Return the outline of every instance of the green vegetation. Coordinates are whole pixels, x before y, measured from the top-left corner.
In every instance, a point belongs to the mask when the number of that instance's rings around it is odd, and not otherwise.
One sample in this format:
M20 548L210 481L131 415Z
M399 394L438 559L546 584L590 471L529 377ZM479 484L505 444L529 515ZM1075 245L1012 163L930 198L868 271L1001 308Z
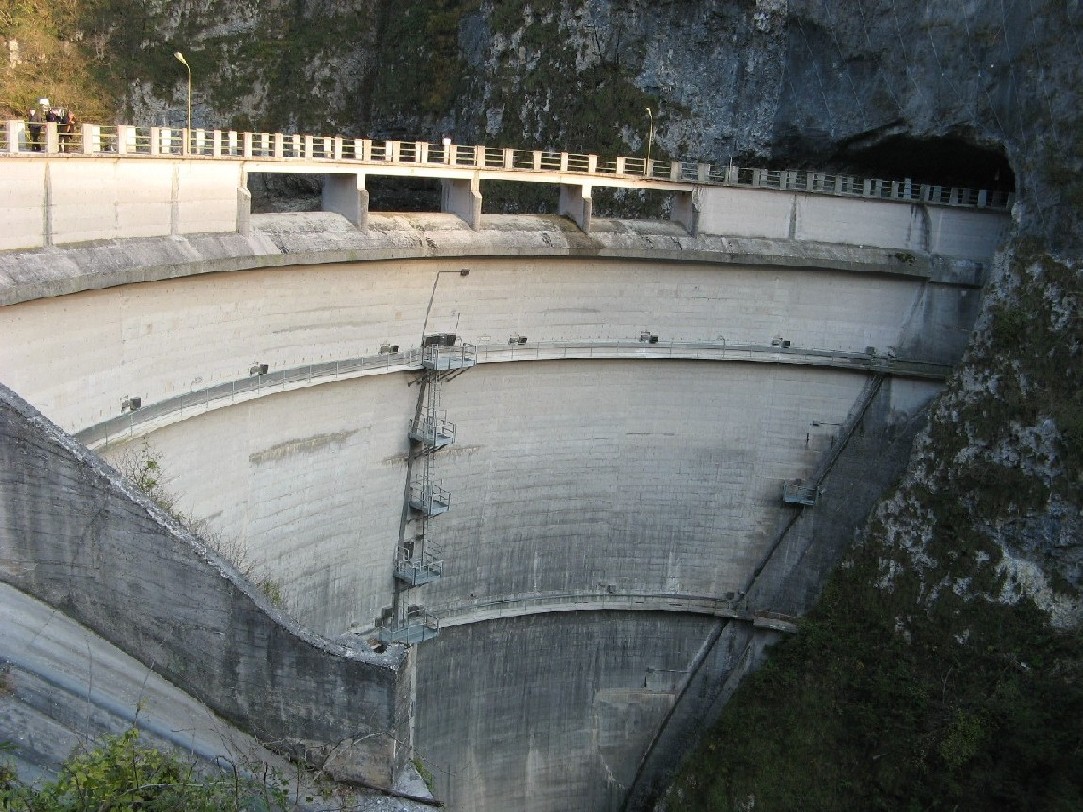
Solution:
M0 767L0 809L16 812L87 812L104 810L162 812L224 812L285 810L290 808L286 780L269 771L263 783L244 777L235 768L228 773L201 773L194 762L142 745L137 729L133 728L121 735L106 737L100 745L86 752L73 754L63 765L57 778L34 788L21 783L10 767Z
M0 5L0 40L7 46L4 63L0 68L0 114L4 119L24 117L40 98L48 98L53 105L70 107L84 120L111 119L117 96L117 88L104 77L100 68L104 61L103 40L87 31L83 24L86 3L79 0L11 0Z
M411 761L419 775L424 782L430 793L434 793L434 777L431 772L426 766L420 757L416 756Z
M859 549L831 581L817 610L802 623L799 635L776 646L763 669L742 685L705 743L691 759L670 796L669 810L712 810L763 809L1079 809L1083 803L1083 683L1083 638L1051 632L1046 618L1030 604L1013 607L960 597L947 588L927 607L916 577L904 577L890 590L880 590L884 547L875 541Z
M431 127L435 119L448 115L454 109L462 89L463 60L460 55L458 33L462 17L480 8L480 0L408 0L382 12L377 40L381 68L376 74L370 102L370 111L380 111L380 118L391 120L406 118L427 120Z
M956 379L930 417L929 442L911 479L871 522L864 538L828 583L819 606L801 623L799 634L773 648L763 669L742 685L668 796L671 810L900 809L1083 809L1083 631L1055 631L1046 612L1021 594L1005 556L1037 562L1055 595L1079 598L1079 571L1055 537L1023 537L1017 527L1044 527L1052 498L1078 506L1083 500L1079 381L1083 372L1083 274L1022 244L990 309L986 340L977 339L967 360L971 385Z

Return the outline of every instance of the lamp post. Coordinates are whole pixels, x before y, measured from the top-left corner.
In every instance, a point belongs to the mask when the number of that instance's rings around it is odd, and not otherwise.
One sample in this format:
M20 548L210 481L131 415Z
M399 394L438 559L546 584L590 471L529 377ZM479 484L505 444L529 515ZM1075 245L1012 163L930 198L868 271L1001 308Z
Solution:
M653 139L653 132L654 128L653 121L653 114L650 108L646 107L646 112L649 118L649 128L648 141L646 155L646 161L644 171L645 175L650 174L650 156Z
M188 76L187 97L187 124L183 148L183 154L188 154L189 148L189 140L191 136L191 126L192 122L191 107L191 92L192 82L191 69L181 51L176 51L173 56L182 64L186 67Z

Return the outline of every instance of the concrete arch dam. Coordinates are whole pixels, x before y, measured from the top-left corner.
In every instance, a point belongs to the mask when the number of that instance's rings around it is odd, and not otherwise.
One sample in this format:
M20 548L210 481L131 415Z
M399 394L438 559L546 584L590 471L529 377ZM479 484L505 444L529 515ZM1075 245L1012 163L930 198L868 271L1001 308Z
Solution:
M806 609L871 503L902 469L923 410L965 347L1004 214L960 212L969 221L935 253L908 244L914 206L897 206L900 238L880 239L885 219L834 221L822 241L793 234L793 195L785 196L786 234L742 233L734 210L702 208L695 237L677 224L594 220L589 236L558 217L491 217L471 226L450 214L370 215L363 233L339 214L252 215L249 235L149 237L0 254L5 290L0 316L0 381L35 407L5 394L4 580L74 614L224 715L341 774L380 784L415 753L433 774L435 795L453 809L616 810L645 800L680 755L679 744L713 713L766 645ZM248 580L113 478L88 447L117 462L145 441L158 453L163 487L248 566ZM425 371L424 337L437 335L474 346L470 368ZM454 425L454 442L436 451L409 439L434 390L433 406ZM422 536L438 563L415 587L395 578L404 547ZM440 634L410 649L378 643L381 628L402 630L423 614ZM420 462L451 508L445 512L409 508ZM150 621L116 622L136 605L155 607ZM270 584L284 616L251 583Z

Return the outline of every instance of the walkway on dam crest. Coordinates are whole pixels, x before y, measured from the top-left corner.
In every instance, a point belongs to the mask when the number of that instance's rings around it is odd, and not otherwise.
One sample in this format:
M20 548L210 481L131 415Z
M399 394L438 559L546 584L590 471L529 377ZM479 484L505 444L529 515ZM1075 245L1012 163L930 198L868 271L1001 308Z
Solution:
M775 170L683 160L662 161L628 156L607 157L558 151L415 141L385 140L279 133L263 133L83 123L77 133L61 133L54 122L32 129L24 121L10 120L0 128L0 157L48 160L92 157L127 162L168 158L191 164L192 183L204 184L194 163L234 164L241 170L235 185L247 193L247 176L254 173L323 174L323 210L337 212L364 229L369 209L366 175L403 176L440 179L443 189L441 210L454 213L476 229L482 216L481 181L498 180L559 185L558 213L574 220L584 232L591 232L594 187L629 188L672 195L671 217L693 234L700 232L698 190L716 187L759 189L907 203L1005 211L1011 204L1010 193L917 183L908 179L884 180L804 170ZM251 200L242 195L238 203L238 230L246 233Z

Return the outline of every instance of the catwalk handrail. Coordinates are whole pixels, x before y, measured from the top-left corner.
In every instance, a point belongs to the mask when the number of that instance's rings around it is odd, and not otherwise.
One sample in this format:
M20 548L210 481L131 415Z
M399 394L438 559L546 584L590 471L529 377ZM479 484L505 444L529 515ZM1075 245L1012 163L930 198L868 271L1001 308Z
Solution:
M882 373L929 380L944 380L950 371L950 365L928 360L834 349L791 347L720 340L714 341L664 341L654 344L628 339L556 340L509 344L498 343L477 345L477 363L494 363L537 360L638 359L785 363ZM422 348L412 348L402 352L313 363L256 374L157 400L145 394L138 407L73 430L78 441L94 448L114 440L133 437L137 427L164 425L183 415L193 415L260 396L323 383L375 374L415 371L422 367Z
M437 166L516 173L544 172L579 177L637 179L659 182L769 189L841 196L1004 210L1012 206L1012 194L1002 190L989 190L916 183L909 179L885 180L803 170L779 170L679 160L664 161L628 156L605 158L589 154L414 141L370 139L290 133L247 132L126 125L81 124L73 133L63 133L55 122L33 124L20 120L7 120L0 129L0 156L53 156L67 154L104 157L131 156L171 156L199 159L290 161L321 161L369 166Z

